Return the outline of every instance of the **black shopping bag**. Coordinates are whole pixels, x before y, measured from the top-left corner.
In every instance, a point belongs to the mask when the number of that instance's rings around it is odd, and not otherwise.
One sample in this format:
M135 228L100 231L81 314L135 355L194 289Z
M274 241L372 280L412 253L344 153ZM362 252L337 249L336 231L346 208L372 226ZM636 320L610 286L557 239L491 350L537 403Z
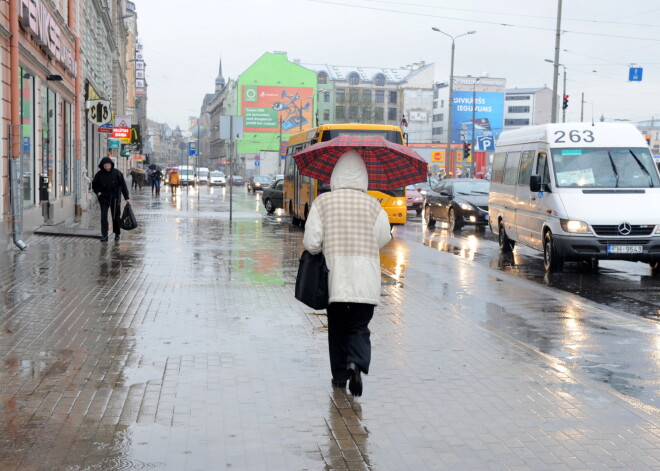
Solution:
M313 255L305 249L301 255L295 288L295 298L314 309L323 309L327 308L329 299L328 280L328 276L329 270L326 264L325 257L321 251L319 254Z
M120 220L120 225L121 229L126 230L131 230L137 228L138 224L130 203L127 203L124 207Z

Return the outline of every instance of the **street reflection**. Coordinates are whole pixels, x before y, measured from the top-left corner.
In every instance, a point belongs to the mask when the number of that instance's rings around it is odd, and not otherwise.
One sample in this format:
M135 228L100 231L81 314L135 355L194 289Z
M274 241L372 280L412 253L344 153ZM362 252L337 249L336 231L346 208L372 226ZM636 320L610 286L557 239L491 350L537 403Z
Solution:
M372 470L368 451L368 443L369 433L367 428L363 425L362 410L360 404L349 399L345 389L333 388L329 399L328 416L325 420L327 428L327 443L320 449L329 469Z

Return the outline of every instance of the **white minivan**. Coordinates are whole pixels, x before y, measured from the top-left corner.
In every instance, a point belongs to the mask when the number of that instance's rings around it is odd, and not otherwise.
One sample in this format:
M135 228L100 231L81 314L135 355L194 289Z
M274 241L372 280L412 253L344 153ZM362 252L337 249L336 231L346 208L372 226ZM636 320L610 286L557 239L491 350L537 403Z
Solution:
M498 235L500 249L506 253L518 243L543 252L545 270L562 271L564 261L578 261L593 269L597 268L599 259L614 259L647 262L653 271L660 271L660 176L644 136L633 125L625 123L559 123L526 127L501 133L496 145L489 196L489 224L494 234Z

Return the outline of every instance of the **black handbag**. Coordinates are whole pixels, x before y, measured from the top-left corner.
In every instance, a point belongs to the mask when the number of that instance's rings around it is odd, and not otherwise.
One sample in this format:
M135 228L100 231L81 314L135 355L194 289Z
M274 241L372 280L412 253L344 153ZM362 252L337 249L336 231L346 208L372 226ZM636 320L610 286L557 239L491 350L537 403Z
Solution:
M315 255L305 250L300 257L300 262L296 280L295 291L295 298L314 309L323 309L327 308L329 299L328 278L329 269L326 264L325 258L322 252Z
M120 225L121 229L126 230L132 230L137 228L138 224L134 213L130 204L131 203L127 203L124 207L120 220Z

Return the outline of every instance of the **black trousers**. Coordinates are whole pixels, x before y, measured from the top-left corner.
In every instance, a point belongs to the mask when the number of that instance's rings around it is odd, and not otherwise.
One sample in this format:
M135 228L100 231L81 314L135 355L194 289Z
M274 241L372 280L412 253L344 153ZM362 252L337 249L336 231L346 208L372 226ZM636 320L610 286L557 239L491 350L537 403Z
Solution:
M107 236L109 227L108 222L108 210L110 210L112 220L113 232L118 235L120 234L120 199L113 199L111 203L104 202L100 202L101 214L101 228L102 236Z
M331 367L333 379L341 381L347 379L346 367L349 362L355 363L363 373L368 374L371 356L370 332L368 325L373 316L375 306L370 304L354 303L330 303L327 309L329 350Z

